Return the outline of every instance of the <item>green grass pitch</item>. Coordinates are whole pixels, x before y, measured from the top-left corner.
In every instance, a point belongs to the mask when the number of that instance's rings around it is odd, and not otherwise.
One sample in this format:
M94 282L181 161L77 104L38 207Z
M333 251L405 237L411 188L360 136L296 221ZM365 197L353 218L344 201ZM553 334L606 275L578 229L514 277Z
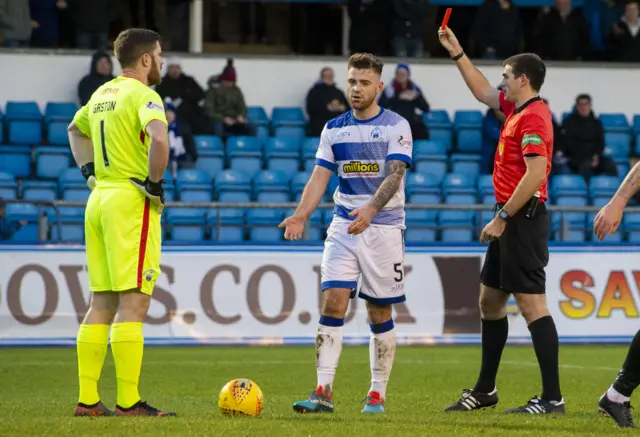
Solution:
M142 396L153 405L178 412L178 418L72 418L77 394L77 380L75 348L0 349L0 435L15 436L49 435L54 436L246 436L489 436L605 436L630 433L634 430L621 430L597 412L597 400L615 377L627 350L625 346L561 346L561 383L567 405L567 415L551 417L503 415L502 410L521 404L540 391L540 378L534 353L530 346L506 346L498 379L500 403L495 410L466 413L442 413L442 409L475 381L480 361L480 347L399 347L388 390L387 413L382 416L363 416L360 412L370 379L368 347L344 347L334 387L335 413L319 415L298 415L293 412L291 403L305 398L316 384L313 347L148 347L145 352L141 383ZM228 380L244 376L255 381L265 392L265 407L260 417L223 417L217 409L217 397L220 389ZM109 354L103 371L101 394L106 405L113 407L115 400L115 380L113 363Z

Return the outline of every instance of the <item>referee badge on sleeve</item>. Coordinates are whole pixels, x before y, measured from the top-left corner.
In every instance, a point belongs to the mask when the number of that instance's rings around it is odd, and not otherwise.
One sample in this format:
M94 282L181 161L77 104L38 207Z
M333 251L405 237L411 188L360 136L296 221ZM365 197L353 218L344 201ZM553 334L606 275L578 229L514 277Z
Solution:
M522 147L523 147L530 144L533 145L539 145L543 144L543 140L542 139L539 135L535 134L530 134L528 135L524 135L522 141Z

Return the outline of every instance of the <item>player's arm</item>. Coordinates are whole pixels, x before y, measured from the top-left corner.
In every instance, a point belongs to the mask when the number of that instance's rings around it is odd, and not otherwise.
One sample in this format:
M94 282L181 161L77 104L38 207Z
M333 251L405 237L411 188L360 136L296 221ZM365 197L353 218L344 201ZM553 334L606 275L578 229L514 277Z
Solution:
M386 162L386 176L369 204L373 208L378 212L388 203L398 190L405 174L408 165L405 161L397 160L390 160Z
M547 146L544 139L548 136L541 135L545 129L542 118L536 115L531 115L524 121L522 145L522 151L527 169L524 176L519 183L511 197L504 206L503 209L509 216L514 216L534 195L539 189L546 177L547 163Z
M88 105L84 105L76 114L73 120L68 127L68 137L71 150L76 163L81 170L83 176L87 182L88 187L91 189L95 188L96 177L95 179L94 154L92 141L90 137L90 129L88 117Z
M447 49L451 57L456 57L461 55L455 62L466 84L471 91L476 100L494 109L500 109L499 91L489 83L485 76L480 72L466 55L457 39L451 30L448 27L444 30L439 30L439 36L441 43L445 49Z
M167 128L166 124L159 120L152 120L147 125L145 130L150 139L150 145L148 158L149 176L150 181L154 182L159 182L163 177L169 158L169 142Z
M621 210L626 206L631 197L633 197L640 189L640 162L634 165L625 178L617 191L611 200L611 203L615 205Z
M309 180L306 185L303 191L300 202L294 214L294 216L302 218L306 222L320 203L328 185L331 176L333 171L324 166L316 165Z

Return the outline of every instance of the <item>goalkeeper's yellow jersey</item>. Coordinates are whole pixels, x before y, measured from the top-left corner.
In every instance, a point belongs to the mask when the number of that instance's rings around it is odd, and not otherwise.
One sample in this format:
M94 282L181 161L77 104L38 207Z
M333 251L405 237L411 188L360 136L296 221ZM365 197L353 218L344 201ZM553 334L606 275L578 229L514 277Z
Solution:
M130 186L129 179L134 177L144 181L148 175L148 153L150 140L145 131L147 124L154 120L159 120L168 125L162 100L155 91L136 79L120 76L106 83L96 90L87 104L76 112L73 122L78 129L92 140L97 186L111 182L125 182Z

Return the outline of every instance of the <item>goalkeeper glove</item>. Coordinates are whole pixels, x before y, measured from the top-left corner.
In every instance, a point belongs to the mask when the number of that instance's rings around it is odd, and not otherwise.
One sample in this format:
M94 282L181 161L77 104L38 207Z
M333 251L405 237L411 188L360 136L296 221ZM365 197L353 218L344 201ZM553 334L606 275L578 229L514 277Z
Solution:
M161 180L158 182L153 182L147 177L144 182L136 178L130 178L131 183L143 194L155 204L157 208L157 212L161 214L164 208L164 190L162 184L165 180Z
M95 167L93 162L90 162L81 167L81 172L86 181L88 186L90 190L94 189L96 184Z

